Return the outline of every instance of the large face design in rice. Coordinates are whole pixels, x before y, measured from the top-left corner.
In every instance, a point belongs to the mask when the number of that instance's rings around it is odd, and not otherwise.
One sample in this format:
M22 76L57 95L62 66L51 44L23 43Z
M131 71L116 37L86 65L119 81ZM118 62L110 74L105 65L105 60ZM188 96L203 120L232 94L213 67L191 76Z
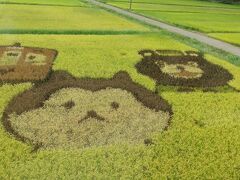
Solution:
M117 74L114 78L108 80L104 79L74 79L73 77L62 75L61 73L53 75L54 77L44 84L21 95L13 100L6 111L4 119L7 128L10 124L10 129L18 136L34 144L40 144L44 148L81 148L114 144L128 143L133 144L142 143L154 133L158 133L167 128L171 114L171 107L159 96L133 82L127 74L122 72ZM23 101L30 104L20 110L18 106ZM60 81L61 79L61 83L56 83Z

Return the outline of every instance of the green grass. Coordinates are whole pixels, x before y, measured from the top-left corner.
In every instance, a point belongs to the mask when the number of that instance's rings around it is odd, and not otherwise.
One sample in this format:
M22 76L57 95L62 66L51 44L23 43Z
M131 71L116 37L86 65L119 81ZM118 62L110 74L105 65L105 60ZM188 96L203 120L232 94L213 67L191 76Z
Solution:
M154 145L150 146L138 145L115 145L98 148L92 148L81 150L45 150L35 153L31 153L32 147L15 140L0 126L0 179L22 179L47 178L51 179L62 178L72 179L109 178L164 179L236 179L240 178L240 124L239 120L240 112L240 97L238 92L202 93L204 92L182 93L165 91L160 94L172 105L174 115L170 127L166 132L157 134L153 136ZM86 36L78 35L1 35L0 40L2 45L18 41L27 46L33 46L55 48L59 51L59 55L54 65L54 70L66 70L77 77L110 77L120 70L128 71L134 80L148 88L154 90L155 85L154 81L137 73L134 66L141 58L136 52L143 48L158 49L192 50L192 48L176 41L167 35L155 34L144 35L113 35L99 36L90 35ZM0 112L2 112L12 97L26 89L30 88L31 84L8 85L0 86L0 93L5 95L0 97ZM220 65L229 70L234 76L234 80L228 84L240 90L240 68L222 59L207 55L207 60Z
M240 5L232 5L220 3L213 2L207 1L189 0L167 0L169 1L163 0L150 0L152 1L146 0L135 0L134 3L142 3L153 4L162 4L175 5L192 6L210 7L225 8L240 8ZM125 2L129 3L129 0L101 0L101 1L109 3L116 2Z
M59 32L63 31L70 32L82 32L96 32L115 31L119 32L124 31L149 31L149 29L145 26L137 24L129 20L124 19L117 15L111 14L101 9L92 8L86 7L71 7L51 6L47 6L43 7L34 5L9 5L2 4L0 7L0 32L4 33L19 32L34 32L34 31L39 33L48 31Z
M218 14L221 12L215 13L197 13L193 12L189 13L181 12L168 12L146 11L141 11L135 10L139 13L163 21L183 27L196 30L203 32L240 32L240 13L238 14Z
M235 44L239 46L240 46L240 33L209 33L211 34L207 34L210 36L218 39L223 40L230 43Z
M153 3L142 3L140 2L138 3L134 1L133 2L132 6L133 10L145 10L160 11L186 12L199 12L212 13L216 13L220 11L224 11L221 13L239 14L239 8L231 8L227 7L223 8L218 7L206 6L197 6L185 4L173 4L161 3L157 4ZM110 2L108 3L125 9L129 8L129 3L127 2L121 1L119 1L114 2Z

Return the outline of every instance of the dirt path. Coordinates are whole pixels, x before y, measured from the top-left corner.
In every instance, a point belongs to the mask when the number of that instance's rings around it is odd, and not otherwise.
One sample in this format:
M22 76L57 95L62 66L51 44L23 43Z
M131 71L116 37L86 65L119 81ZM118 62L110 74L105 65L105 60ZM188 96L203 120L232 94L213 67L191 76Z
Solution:
M117 13L134 19L150 25L153 26L175 33L194 39L195 39L201 42L225 51L231 53L240 57L240 47L235 46L231 44L212 38L198 32L194 32L170 25L166 23L161 22L135 13L119 8L94 0L88 0L88 2L89 2L100 7L113 11Z

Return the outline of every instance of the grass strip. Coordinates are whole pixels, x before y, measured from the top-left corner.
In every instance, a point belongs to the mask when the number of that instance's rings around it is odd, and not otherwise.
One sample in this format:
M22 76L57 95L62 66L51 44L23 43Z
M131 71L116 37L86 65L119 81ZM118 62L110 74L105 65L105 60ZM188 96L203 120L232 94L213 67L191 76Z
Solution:
M142 31L138 31L130 30L122 31L104 30L100 31L102 30L53 30L39 29L35 30L21 29L2 29L1 31L0 29L0 34L34 34L38 35L45 34L62 35L122 35L127 34L125 35L132 34L143 34L148 32Z

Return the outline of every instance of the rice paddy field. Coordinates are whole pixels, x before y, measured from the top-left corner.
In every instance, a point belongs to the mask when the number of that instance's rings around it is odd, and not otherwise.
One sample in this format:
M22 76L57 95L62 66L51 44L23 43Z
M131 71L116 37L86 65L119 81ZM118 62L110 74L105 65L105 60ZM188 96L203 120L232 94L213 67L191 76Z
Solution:
M132 11L158 20L179 26L184 28L202 32L207 34L212 37L214 37L235 44L239 45L240 43L239 39L240 15L240 4L223 4L214 2L191 0L180 0L182 1L174 0L165 1L159 0L151 1L151 2L143 0L138 0L132 2ZM125 9L129 9L129 1L121 1L107 0L106 3Z
M0 128L0 179L240 179L240 174L240 71L240 61L239 57L230 58L217 56L210 53L199 54L198 49L188 45L163 31L153 29L128 19L115 15L82 2L85 7L63 7L30 5L0 4L0 49L6 46L11 50L4 54L0 50L0 115L1 119ZM2 76L8 72L9 77L16 66L21 67L23 62L16 62L13 66L9 66L5 61L15 62L16 53L23 53L22 47L32 47L31 56L25 54L31 67L40 62L38 58L46 52L34 48L43 48L57 51L58 53L51 67L51 72L45 80L36 82L28 81L22 82L18 81L10 82L3 80ZM162 84L146 74L140 72L136 65L144 60L153 60L156 65L164 69L171 84ZM220 77L225 78L226 82L221 81L222 85L214 86L215 79L214 71L209 71L209 77L204 76L204 68L198 64L198 55L211 65L212 69L217 68ZM196 73L198 78L208 78L210 85L198 83L193 87L186 84L195 77ZM185 59L187 63L174 65L170 64L163 66L162 58L173 60L177 58ZM76 1L47 1L48 4L60 4L75 5ZM176 75L181 76L183 81L182 86L176 85L171 81ZM178 56L175 52L184 52ZM149 56L150 51L155 55ZM19 0L18 3L27 3ZM146 53L140 53L144 49Z

